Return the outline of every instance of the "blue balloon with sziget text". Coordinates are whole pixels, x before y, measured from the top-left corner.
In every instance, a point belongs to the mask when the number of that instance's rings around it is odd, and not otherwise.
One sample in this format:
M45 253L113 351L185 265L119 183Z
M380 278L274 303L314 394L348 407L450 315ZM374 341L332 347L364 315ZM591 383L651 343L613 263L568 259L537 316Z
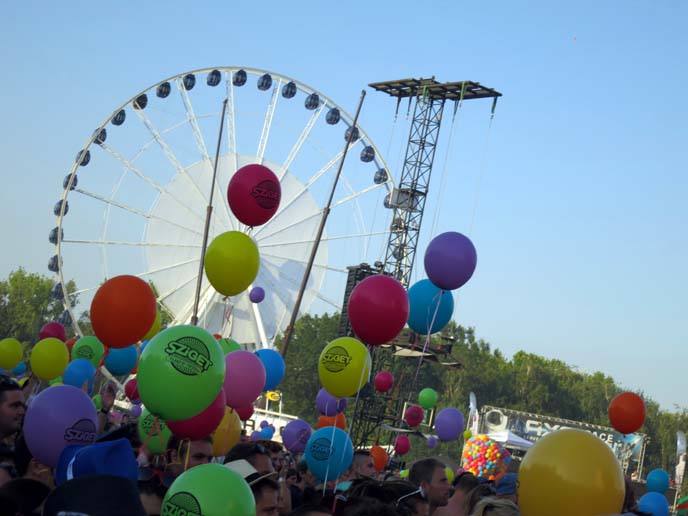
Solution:
M408 292L410 308L409 313L408 326L415 332L423 335L432 334L438 332L448 324L452 317L454 309L454 300L451 291L443 291L432 283L429 279L423 279L412 285Z
M305 448L305 459L309 469L320 481L335 480L350 467L353 457L353 445L347 433L340 428L332 426L319 429L310 436Z

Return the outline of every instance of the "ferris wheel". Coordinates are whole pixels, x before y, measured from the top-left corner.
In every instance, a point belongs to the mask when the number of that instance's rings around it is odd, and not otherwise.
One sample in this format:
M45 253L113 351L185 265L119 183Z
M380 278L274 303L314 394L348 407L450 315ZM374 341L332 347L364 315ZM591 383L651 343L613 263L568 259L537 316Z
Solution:
M251 303L248 292L225 299L203 278L199 310L199 326L255 347L267 347L287 327L334 175L344 154L344 142L351 136L351 143L327 223L301 305L301 313L339 311L348 266L382 259L389 230L389 211L383 207L394 187L387 167L371 139L343 108L315 88L280 74L252 68L220 67L181 73L157 83L130 98L103 121L80 150L62 185L62 194L53 209L57 220L48 237L56 249L47 266L57 277L52 294L65 305L60 320L82 334L78 319L99 286L107 279L120 274L133 274L152 284L160 306L176 324L190 323L217 142L221 142L209 238L233 229L249 233L258 245L262 263L254 284L267 292L262 304ZM258 162L270 168L281 181L282 203L272 220L257 228L246 228L233 216L226 201L226 187L233 174L244 165ZM73 306L64 286L72 278L76 283L79 306ZM222 104L227 100L223 134L219 134Z

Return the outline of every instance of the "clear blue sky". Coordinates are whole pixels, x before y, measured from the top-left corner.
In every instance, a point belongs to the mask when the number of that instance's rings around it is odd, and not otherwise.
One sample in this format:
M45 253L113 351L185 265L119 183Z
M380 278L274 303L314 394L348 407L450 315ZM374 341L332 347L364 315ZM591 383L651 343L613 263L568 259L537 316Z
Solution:
M0 276L19 266L47 274L46 264L51 251L46 234L53 225L52 208L76 151L109 112L136 92L165 77L204 66L243 65L277 71L310 84L353 112L360 89L372 81L434 75L442 81L473 79L502 91L484 169L479 166L482 148L466 144L465 130L485 135L487 115L476 127L461 126L454 139L448 180L437 229L470 232L479 253L478 272L460 296L455 318L509 355L520 349L562 359L584 371L602 370L630 389L641 389L667 407L688 405L686 294L688 287L686 229L688 130L683 92L688 82L687 2L647 1L514 2L318 2L120 2L113 6L88 2L51 3L31 1L5 3L0 23L2 127L0 146L2 241ZM364 108L363 125L380 147L385 147L391 125L392 100L371 92ZM470 224L479 175L483 175L474 225ZM428 239L432 216L427 217L423 239Z

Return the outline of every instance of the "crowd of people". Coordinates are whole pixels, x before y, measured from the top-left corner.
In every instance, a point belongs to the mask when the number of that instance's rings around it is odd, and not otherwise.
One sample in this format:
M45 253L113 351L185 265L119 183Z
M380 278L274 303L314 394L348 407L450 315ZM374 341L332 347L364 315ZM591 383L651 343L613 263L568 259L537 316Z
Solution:
M400 478L400 472L392 467L378 472L368 451L356 450L350 468L338 479L323 484L311 473L302 457L290 453L278 442L270 440L249 441L244 434L224 457L214 457L212 437L192 441L171 439L164 453L153 455L148 452L137 431L135 421L119 420L115 426L109 416L115 397L113 388L107 384L102 395L102 407L99 414L99 433L95 444L84 447L67 447L55 469L39 463L31 454L22 435L22 426L31 387L0 375L0 516L44 515L49 516L137 516L165 514L164 505L165 494L175 480L187 470L213 462L220 463L237 473L245 480L254 496L256 516L393 516L519 516L516 472L506 473L496 481L489 481L465 471L458 471L450 483L445 464L436 458L427 458L413 462L405 479ZM638 515L631 489L627 489L624 511Z

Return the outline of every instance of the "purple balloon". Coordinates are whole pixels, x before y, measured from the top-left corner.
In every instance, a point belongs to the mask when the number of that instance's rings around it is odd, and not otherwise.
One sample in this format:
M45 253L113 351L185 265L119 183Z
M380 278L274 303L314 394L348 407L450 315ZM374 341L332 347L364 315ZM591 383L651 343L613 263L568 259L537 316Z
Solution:
M347 405L347 400L343 398L339 400L328 392L325 388L321 388L316 397L316 407L320 413L326 416L333 416L344 411Z
M61 453L67 445L86 445L91 444L95 441L97 429L97 415L95 406L87 394L75 387L66 384L47 388L32 401L25 416L24 431L27 446L29 450L39 463L52 468L56 467Z
M292 453L300 453L305 451L306 444L312 433L312 430L309 424L302 420L295 420L288 423L284 428L282 434L282 441L285 447Z
M132 417L138 417L140 416L142 412L142 408L140 404L134 404L131 408L130 412Z
M262 429L266 427L270 425L269 424L268 421L264 420L262 421L261 421L259 426L260 426L261 430Z
M265 292L263 288L259 287L254 287L250 292L249 297L251 302L255 303L259 303L263 301L265 296Z
M263 437L261 431L253 431L250 436L250 441L255 441L263 439Z
M437 440L437 438L433 436L429 436L431 437L428 437L426 443L428 448L432 449L436 447L438 443Z
M428 277L436 286L444 290L454 290L459 288L469 281L475 270L477 262L477 254L474 246L470 239L462 234L455 232L447 232L439 235L432 240L426 250L424 260L425 270Z
M464 417L460 410L452 407L442 409L436 418L435 423L435 432L441 441L449 441L457 439L462 434L464 427Z

